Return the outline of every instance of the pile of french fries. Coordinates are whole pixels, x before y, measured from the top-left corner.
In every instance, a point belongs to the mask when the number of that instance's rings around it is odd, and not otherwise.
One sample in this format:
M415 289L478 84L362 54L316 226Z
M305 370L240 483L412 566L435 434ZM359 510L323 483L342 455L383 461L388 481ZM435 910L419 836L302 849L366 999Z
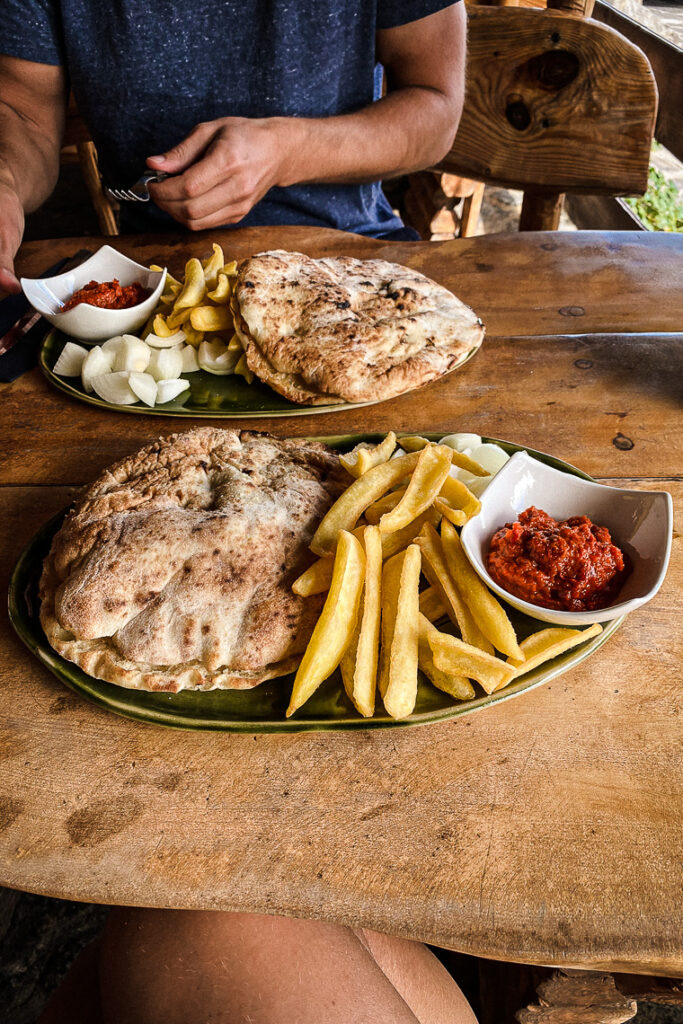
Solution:
M186 343L198 349L203 342L211 343L217 353L222 345L231 356L232 367L230 371L242 375L251 383L253 376L246 363L246 357L239 339L235 333L230 304L233 282L237 274L237 261L226 262L220 244L212 243L213 255L204 261L194 257L187 261L183 281L178 280L167 272L165 287L158 306L145 327L145 333L150 332L162 338L170 337L180 330L184 331ZM159 271L163 268L152 264L150 270Z
M417 695L419 669L432 685L460 701L475 697L474 681L488 695L510 684L514 679L601 632L599 624L584 630L545 628L519 642L505 609L475 573L463 551L458 529L481 508L478 498L450 472L455 466L481 478L489 472L465 454L416 436L398 437L391 431L378 446L360 445L340 460L353 480L321 521L309 547L319 558L293 583L293 591L303 597L327 592L325 603L295 677L287 717L297 711L339 666L346 694L363 717L374 715L377 688L388 715L399 720L413 713ZM434 623L447 618L458 633L438 629Z

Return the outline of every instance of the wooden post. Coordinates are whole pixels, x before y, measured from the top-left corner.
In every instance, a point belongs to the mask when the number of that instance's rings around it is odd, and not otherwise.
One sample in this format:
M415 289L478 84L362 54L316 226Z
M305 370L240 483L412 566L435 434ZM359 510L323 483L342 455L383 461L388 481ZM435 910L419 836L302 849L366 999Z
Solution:
M524 194L519 226L519 231L557 230L559 223L564 201L564 193L541 193L532 189L527 189Z

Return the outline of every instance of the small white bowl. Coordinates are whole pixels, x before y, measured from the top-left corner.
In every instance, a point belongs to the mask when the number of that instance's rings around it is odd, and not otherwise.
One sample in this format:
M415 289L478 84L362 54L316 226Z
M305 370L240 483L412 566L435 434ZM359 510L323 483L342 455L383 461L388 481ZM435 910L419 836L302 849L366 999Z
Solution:
M155 308L164 287L167 271L151 271L106 244L94 255L74 269L60 275L39 279L20 278L23 291L32 306L52 324L66 334L83 341L94 343L119 335L133 332L144 324ZM75 292L92 280L105 282L117 279L123 287L137 281L153 291L147 299L135 306L120 310L106 309L83 303L66 312L59 312L60 308Z
M498 472L481 497L481 512L466 523L461 532L463 548L474 569L489 588L511 605L531 617L547 622L567 626L609 621L631 611L649 601L657 592L665 576L671 551L673 520L672 499L667 492L626 490L599 484L551 467L523 452L517 452ZM630 556L632 568L614 604L599 610L576 612L547 609L515 597L493 581L485 567L486 556L493 534L500 528L516 520L519 514L532 505L560 521L578 515L587 515L594 523L608 528L614 543Z

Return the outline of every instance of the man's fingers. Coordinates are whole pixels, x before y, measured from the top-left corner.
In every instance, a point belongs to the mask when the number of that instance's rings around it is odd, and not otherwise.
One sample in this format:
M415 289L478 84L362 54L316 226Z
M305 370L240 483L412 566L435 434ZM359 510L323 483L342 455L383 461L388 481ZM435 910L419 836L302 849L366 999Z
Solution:
M247 214L254 203L247 198L235 195L235 187L228 182L220 185L197 199L188 201L161 202L157 204L178 221L192 230L201 230L237 222Z
M195 127L185 139L164 154L152 156L147 159L148 166L155 170L160 170L173 174L178 174L196 161L204 151L216 131L216 124L204 123Z
M198 160L181 173L160 183L150 183L150 193L157 204L194 200L205 195L225 181L227 170L221 146L217 145L215 140L211 140Z

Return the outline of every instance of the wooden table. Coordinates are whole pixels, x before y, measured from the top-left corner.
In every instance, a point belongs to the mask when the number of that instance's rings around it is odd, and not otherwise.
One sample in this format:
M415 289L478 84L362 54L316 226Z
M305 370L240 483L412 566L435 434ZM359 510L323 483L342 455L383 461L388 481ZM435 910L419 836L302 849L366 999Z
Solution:
M0 626L0 882L11 887L79 900L152 906L262 911L323 918L370 927L497 959L683 975L681 919L681 626L683 558L677 534L669 575L657 599L631 617L605 648L574 671L511 702L456 721L412 729L270 736L182 733L134 723L100 710L66 690L26 652L3 617ZM337 433L360 430L468 430L499 436L555 453L601 479L683 493L681 415L683 300L683 235L560 233L491 236L444 243L390 244L322 230L292 228L214 233L231 256L277 247L390 258L410 264L449 286L482 315L489 335L479 355L459 371L424 390L370 408L284 421L245 421L244 425L283 434ZM33 532L110 462L156 436L190 426L186 421L107 413L64 398L34 370L1 391L0 540L3 581ZM208 236L116 240L131 255L180 270L187 256L208 250ZM26 244L18 268L29 275L82 246L84 239Z

